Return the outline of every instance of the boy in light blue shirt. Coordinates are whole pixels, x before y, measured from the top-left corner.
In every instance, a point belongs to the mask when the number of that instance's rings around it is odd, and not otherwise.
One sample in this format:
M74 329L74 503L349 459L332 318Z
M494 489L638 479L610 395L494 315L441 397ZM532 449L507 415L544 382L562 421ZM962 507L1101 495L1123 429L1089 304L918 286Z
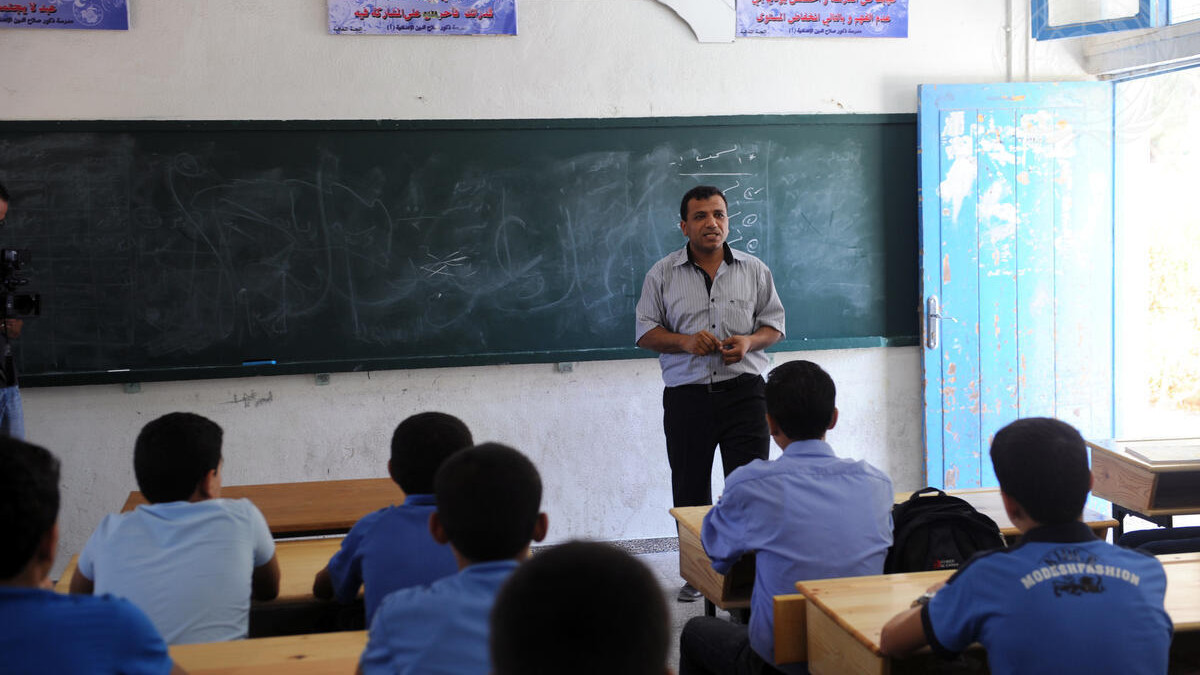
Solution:
M407 418L396 428L392 438L388 472L404 493L404 502L369 514L356 523L326 567L317 573L312 590L316 597L350 604L357 596L360 586L364 588L366 626L370 623L381 600L393 590L429 583L458 572L457 563L449 546L435 541L430 534L429 521L436 508L433 492L434 476L443 462L453 454L474 444L467 426L455 416L438 412L424 412Z
M222 429L213 422L195 413L170 413L147 424L137 438L133 463L139 488L150 503L130 512L107 515L82 550L70 588L72 593L108 593L131 600L148 615L170 645L246 638L251 597L267 601L278 595L280 573L271 534L261 512L247 499L220 499Z
M434 479L438 508L429 521L434 540L450 543L461 571L426 586L401 589L384 598L370 626L368 643L358 666L361 673L487 675L490 671L488 617L501 586L528 555L530 542L545 538L548 517L539 511L542 487L535 465L520 453L504 445L488 443L455 454L444 463Z

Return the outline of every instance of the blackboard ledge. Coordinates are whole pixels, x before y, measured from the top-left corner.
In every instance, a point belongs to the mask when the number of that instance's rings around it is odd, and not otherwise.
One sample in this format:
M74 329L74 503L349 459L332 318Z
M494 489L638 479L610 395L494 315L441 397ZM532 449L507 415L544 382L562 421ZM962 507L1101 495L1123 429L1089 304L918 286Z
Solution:
M151 382L238 378L257 376L373 371L424 368L437 368L593 361L620 360L656 357L654 353L634 347L609 349L516 352L500 354L486 354L297 362L268 365L160 368L86 372L56 373L52 372L23 376L20 383L25 388ZM771 348L771 352L783 352L912 346L919 343L916 336L871 336L846 338L795 338L786 340Z

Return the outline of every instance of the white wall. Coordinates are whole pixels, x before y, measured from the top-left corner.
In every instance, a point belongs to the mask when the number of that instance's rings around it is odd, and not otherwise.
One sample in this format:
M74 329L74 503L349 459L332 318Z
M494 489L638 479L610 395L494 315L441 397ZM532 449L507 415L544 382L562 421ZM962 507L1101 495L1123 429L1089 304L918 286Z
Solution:
M806 113L914 113L919 83L980 82L1084 78L1076 41L1029 45L1026 4L1019 0L910 0L910 38L894 40L833 39L739 40L731 44L701 44L673 10L650 0L519 0L519 37L333 36L325 34L325 2L288 0L178 2L135 0L129 33L0 31L0 119L170 119L527 118ZM140 394L125 394L119 385L26 390L27 436L64 458L61 564L80 547L103 513L118 508L132 485L131 442L142 424L165 411L184 409L210 416L226 428L227 484L385 475L383 463L391 430L401 417L421 410L444 409L464 417L479 439L505 441L532 455L544 475L552 541L578 535L610 539L671 536L669 479L661 433L660 379L654 359L577 364L573 373L558 374L550 364L339 374L324 388L303 376L145 384ZM844 454L868 459L890 473L900 490L923 482L920 355L917 347L777 354L775 359L810 358L829 368L840 388L841 422L829 439ZM252 392L267 403L231 403Z

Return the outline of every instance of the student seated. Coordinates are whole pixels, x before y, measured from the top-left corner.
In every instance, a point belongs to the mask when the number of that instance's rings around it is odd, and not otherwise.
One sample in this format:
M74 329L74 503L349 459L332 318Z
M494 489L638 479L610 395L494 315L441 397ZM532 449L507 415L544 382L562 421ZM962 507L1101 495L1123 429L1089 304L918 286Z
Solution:
M134 453L134 469L139 488L149 503L129 512L105 516L79 555L78 567L69 587L72 593L108 593L129 599L146 613L170 645L246 638L251 597L267 601L278 595L280 573L272 537L262 513L247 499L221 499L222 427L198 414L175 412L149 422L137 437Z
M397 590L383 599L370 626L367 645L359 664L360 673L489 674L488 619L498 590L528 554L530 541L542 541L547 531L547 516L539 512L542 490L539 474L530 460L512 448L491 442L456 453L445 461L435 476L436 511L429 520L433 539L451 546L461 571L425 586Z
M775 461L756 460L732 472L726 480L723 495L705 517L700 538L714 570L725 575L743 554L757 552L749 627L710 617L695 617L686 624L680 637L680 673L775 673L773 595L795 593L795 581L880 574L892 539L891 512L894 495L890 478L867 462L838 457L824 438L838 421L835 386L829 375L815 363L799 360L780 365L769 373L765 389L768 429L783 454ZM806 664L787 664L782 672L807 672Z
M444 460L454 453L473 445L471 434L464 423L454 416L437 412L426 412L411 416L400 423L393 434L388 469L390 475L406 495L403 505L388 507L365 516L353 527L328 565L317 574L313 588L315 597L346 603L354 602L361 584L365 589L365 615L368 626L383 596L397 589L429 583L454 573L459 569L450 547L433 540L429 528L429 516L436 510L433 489L434 475Z
M51 590L49 574L54 561L58 538L57 517L59 506L59 463L47 450L7 436L0 436L0 537L5 543L0 549L0 671L7 673L53 673L67 675L77 673L184 673L171 663L165 642L142 611L128 601L110 596L90 597L60 595Z
M936 585L883 628L880 646L885 656L904 656L927 644L939 655L952 656L978 641L986 648L989 668L993 674L1020 673L1166 673L1173 625L1164 609L1166 578L1161 564L1153 557L1099 541L1082 519L1084 504L1092 483L1084 440L1073 427L1052 418L1031 418L1014 421L995 434L990 452L1007 516L1023 535L1017 546L977 554L943 584Z
M663 675L670 672L666 665L671 623L662 588L648 568L626 552L607 544L574 541L540 552L519 567L501 590L491 616L491 652L494 675L557 675L564 672L580 675ZM580 580L587 580L589 598L581 601L578 591Z

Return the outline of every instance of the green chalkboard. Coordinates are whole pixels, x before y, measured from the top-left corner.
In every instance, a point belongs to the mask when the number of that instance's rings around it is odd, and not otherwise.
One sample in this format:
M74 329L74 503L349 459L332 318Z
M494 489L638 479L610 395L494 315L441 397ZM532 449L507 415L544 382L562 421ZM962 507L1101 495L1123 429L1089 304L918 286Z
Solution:
M787 311L787 349L913 344L917 333L917 219L915 115L823 115L542 121L14 122L0 124L0 177L14 197L0 245L31 250L27 291L41 293L44 315L29 321L16 350L25 385L166 379L498 363L569 361L650 356L633 345L633 312L646 269L684 241L678 227L678 198L695 183L722 187L731 206L731 245L754 253L770 264Z

